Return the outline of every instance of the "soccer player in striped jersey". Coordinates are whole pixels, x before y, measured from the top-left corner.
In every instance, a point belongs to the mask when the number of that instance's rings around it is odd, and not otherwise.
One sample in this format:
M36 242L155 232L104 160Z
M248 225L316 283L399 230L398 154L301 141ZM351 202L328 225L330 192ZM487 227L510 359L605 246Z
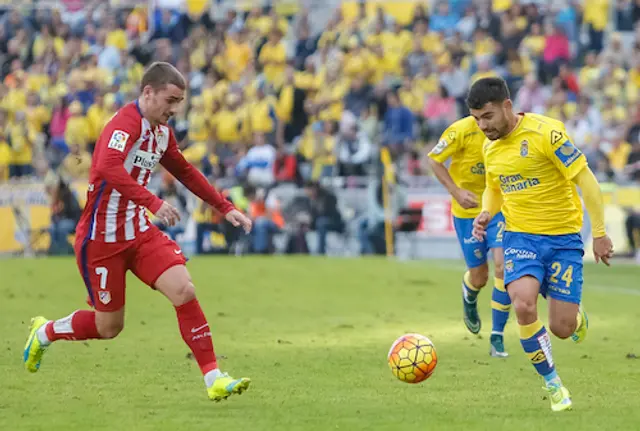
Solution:
M196 195L222 213L228 222L241 227L248 233L251 229L251 221L215 190L198 170L186 161L179 150L175 136L167 123L184 99L186 81L180 72L168 63L157 62L151 65L142 77L140 97L117 112L105 127L97 141L93 158L86 206L76 229L75 249L78 267L94 310L78 310L63 318L53 321L40 316L32 318L29 336L24 351L24 365L30 373L38 371L44 353L51 344L60 340L78 341L92 339L110 339L116 337L124 327L125 275L130 270L144 283L165 295L175 308L182 337L191 350L203 374L209 398L218 401L246 390L250 382L248 378L234 379L218 369L209 325L199 303L180 247L148 220L147 209L166 225L173 225L179 218L178 210L146 190L151 174L158 162Z

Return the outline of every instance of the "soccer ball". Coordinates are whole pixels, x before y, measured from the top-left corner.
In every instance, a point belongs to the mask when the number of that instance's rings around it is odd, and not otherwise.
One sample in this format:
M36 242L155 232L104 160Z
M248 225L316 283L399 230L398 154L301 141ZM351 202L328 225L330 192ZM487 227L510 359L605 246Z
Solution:
M388 363L394 376L400 380L407 383L418 383L424 381L432 375L435 369L437 362L437 357L435 348L432 342L425 336L418 334L405 334L396 340L391 347L388 356Z

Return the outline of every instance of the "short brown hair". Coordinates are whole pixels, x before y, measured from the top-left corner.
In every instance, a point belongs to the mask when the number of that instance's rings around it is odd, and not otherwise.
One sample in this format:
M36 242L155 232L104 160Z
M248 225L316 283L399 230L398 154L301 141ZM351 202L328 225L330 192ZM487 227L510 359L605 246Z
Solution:
M148 68L143 75L140 88L141 92L148 84L155 90L162 89L168 85L172 84L182 90L186 90L186 81L183 75L171 64L167 62L153 62Z
M507 83L501 77L490 77L477 80L470 88L466 101L468 108L477 110L482 108L488 103L501 103L510 98L510 94Z

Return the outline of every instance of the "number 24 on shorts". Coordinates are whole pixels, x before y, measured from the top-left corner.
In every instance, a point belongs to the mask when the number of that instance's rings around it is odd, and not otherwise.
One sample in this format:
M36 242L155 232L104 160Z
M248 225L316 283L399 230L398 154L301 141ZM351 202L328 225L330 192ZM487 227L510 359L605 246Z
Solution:
M553 262L551 266L553 273L549 277L549 281L555 285L559 283L558 276L564 282L566 287L569 288L573 281L573 265L569 265L563 270L561 263L557 262Z

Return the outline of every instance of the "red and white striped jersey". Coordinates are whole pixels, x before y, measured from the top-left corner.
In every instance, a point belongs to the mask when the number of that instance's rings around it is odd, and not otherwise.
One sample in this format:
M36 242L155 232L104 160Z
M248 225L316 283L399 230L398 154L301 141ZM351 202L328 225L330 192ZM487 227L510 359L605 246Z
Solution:
M178 147L173 131L166 125L160 125L154 128L142 115L137 102L133 102L120 109L104 128L95 146L90 174L87 202L77 228L77 237L85 242L89 240L110 243L131 241L150 228L151 223L147 215L146 208L155 214L164 202L146 189L152 172L158 163L162 164L171 174L202 199L225 215L235 207L217 192L200 172L184 159Z

